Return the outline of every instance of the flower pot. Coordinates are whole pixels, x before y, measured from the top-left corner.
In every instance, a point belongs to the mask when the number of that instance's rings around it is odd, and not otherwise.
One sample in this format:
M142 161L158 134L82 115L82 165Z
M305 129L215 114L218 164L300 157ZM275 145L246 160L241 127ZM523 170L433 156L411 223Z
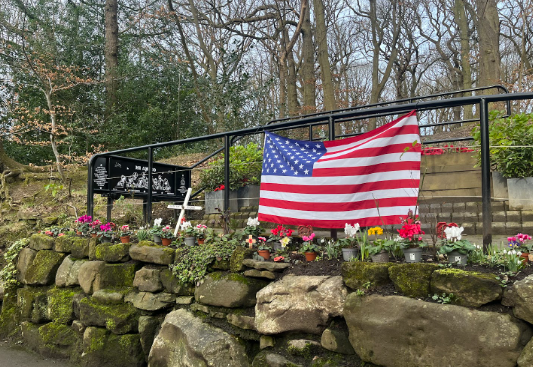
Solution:
M205 240L203 239L198 239L198 243L199 245L203 245Z
M128 235L126 236L121 236L120 239L121 243L129 243L130 241L130 236Z
M271 243L272 245L272 247L274 251L278 251L282 249L282 246L280 241L276 241Z
M317 253L315 252L306 252L304 253L307 261L310 262L314 261L316 259L317 255Z
M528 253L522 253L521 255L523 264L525 264L529 262L530 260L530 254Z
M343 260L345 261L349 261L352 259L357 257L357 249L355 248L342 248L342 252Z
M171 244L173 239L171 238L162 238L161 241L162 241L162 245L165 246L169 246Z
M196 244L196 238L194 237L185 237L184 241L187 246L195 246Z
M421 262L422 248L417 247L419 248L408 248L403 250L404 254L405 260L408 263L414 263Z
M458 251L453 251L449 253L448 254L448 261L450 264L454 264L462 266L466 266L467 264L468 254L462 254Z
M76 231L77 236L82 236L82 232L80 231Z
M155 242L157 244L161 244L162 240L161 242L161 237L157 235L153 235L153 242Z
M96 238L99 236L95 233L92 233L91 236L92 238Z
M389 254L387 251L383 250L379 253L374 255L371 255L372 262L377 263L385 263L389 262Z
M103 236L100 237L100 242L103 243L110 243L111 241L111 237Z
M527 177L523 178L508 178L507 180L509 203L509 208L512 210L533 210L533 177Z
M268 250L258 250L258 254L264 258L266 260L268 260L270 257L270 251Z

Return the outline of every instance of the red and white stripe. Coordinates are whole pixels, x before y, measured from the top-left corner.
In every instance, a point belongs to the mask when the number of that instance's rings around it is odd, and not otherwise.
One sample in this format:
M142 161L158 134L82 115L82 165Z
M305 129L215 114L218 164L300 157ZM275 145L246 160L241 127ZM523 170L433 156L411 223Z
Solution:
M295 177L268 175L262 175L259 214L259 220L290 225L310 225L320 228L344 228L346 223L358 223L362 226L388 225L401 223L400 217L405 217L410 209L414 210L417 203L420 179L420 166L421 152L419 131L416 110L392 122L359 136L340 140L323 142L327 151L313 166L312 177Z

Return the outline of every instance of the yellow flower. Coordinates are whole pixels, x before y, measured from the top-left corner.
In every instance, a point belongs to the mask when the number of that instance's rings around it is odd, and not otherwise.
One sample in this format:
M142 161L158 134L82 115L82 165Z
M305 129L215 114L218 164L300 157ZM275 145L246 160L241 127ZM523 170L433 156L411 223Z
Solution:
M379 227L373 227L368 230L368 235L382 235L383 233L383 229Z

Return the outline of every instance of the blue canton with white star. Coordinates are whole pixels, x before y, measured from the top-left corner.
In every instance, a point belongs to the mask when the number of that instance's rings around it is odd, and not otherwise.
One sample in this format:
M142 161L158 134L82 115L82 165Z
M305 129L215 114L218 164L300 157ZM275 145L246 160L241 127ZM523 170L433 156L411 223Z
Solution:
M325 154L326 150L322 142L303 141L285 138L272 133L266 132L265 146L264 150L262 175L272 175L298 177L308 177L312 176L313 166L316 161L320 159L321 156Z

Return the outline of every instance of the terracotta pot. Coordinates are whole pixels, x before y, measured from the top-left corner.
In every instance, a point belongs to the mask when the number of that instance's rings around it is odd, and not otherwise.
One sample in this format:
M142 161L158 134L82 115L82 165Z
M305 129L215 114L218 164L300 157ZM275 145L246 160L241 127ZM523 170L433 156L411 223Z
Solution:
M307 261L310 262L315 260L317 256L317 253L315 252L306 252L304 253Z
M523 264L525 264L529 262L529 255L531 254L527 253L522 253L521 255Z
M197 241L199 245L203 245L204 243L204 239L198 239Z
M92 238L96 238L98 235L96 233L92 233L91 236Z
M126 236L121 236L120 239L121 243L129 243L130 241L130 236L128 235Z
M78 236L82 236L82 232L80 231L76 231L76 233Z
M266 260L268 260L270 257L270 251L268 250L258 250L258 254L264 258Z
M171 238L161 238L162 244L164 246L169 246L172 242L173 239Z

